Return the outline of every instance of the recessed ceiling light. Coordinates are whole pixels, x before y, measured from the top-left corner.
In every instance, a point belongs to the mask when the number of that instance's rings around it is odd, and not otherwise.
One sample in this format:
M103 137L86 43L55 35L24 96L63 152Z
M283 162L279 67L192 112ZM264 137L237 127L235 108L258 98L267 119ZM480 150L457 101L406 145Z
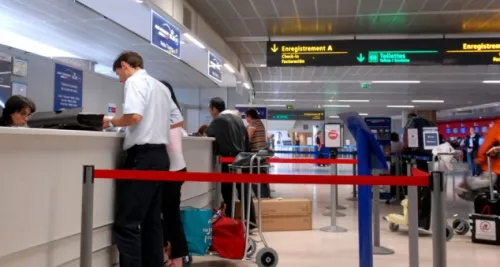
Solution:
M371 101L369 100L336 100L339 102L345 102L360 103L366 103Z
M417 84L421 82L417 80L389 80L385 81L381 80L382 81L372 81L372 83L387 84Z
M444 100L413 100L410 102L417 103L444 103Z
M264 64L260 64L260 67L266 67L268 65Z
M332 102L335 100L331 99L327 101Z
M413 108L416 106L412 105L387 105L387 108Z
M229 72L234 73L235 73L235 71L230 65L226 63L225 65L224 63L224 66Z
M247 83L243 83L243 86L248 89L250 89L250 85Z
M264 81L264 83L277 83L294 84L307 84L312 83L311 81L303 80L288 80L290 81L282 80L267 80L269 81Z
M136 0L136 2L142 4L143 2L143 0Z
M323 107L330 108L348 108L351 106L349 105L333 105L327 104L329 105L323 105Z
M194 37L192 36L188 33L184 33L184 36L199 47L199 48L204 49L206 48L201 42Z
M493 84L500 83L500 80L484 80L483 83L489 84Z
M360 116L368 116L368 113L359 113Z
M329 116L329 118L339 118L339 116Z

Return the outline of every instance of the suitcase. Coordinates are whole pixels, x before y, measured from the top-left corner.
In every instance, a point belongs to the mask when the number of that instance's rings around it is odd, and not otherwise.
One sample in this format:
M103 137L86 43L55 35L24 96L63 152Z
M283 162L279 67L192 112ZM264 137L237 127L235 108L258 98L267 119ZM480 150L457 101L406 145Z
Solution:
M500 198L498 194L496 192L494 195L494 199L492 200L489 192L484 192L486 193L481 193L477 195L474 199L474 213L476 214L487 215L493 215L500 216Z

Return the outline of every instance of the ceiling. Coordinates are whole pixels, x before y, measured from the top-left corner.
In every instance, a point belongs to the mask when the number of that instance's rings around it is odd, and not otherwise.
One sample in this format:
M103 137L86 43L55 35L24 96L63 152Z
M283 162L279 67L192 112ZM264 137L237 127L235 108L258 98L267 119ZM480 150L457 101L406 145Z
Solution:
M459 33L483 33L500 31L500 0L305 0L187 0L191 5L225 38L238 54L246 66L253 80L256 103L272 105L290 104L298 108L313 108L323 104L335 104L350 105L350 108L326 108L330 116L341 111L352 110L373 115L401 115L401 109L385 107L389 105L414 105L416 109L434 109L441 110L494 102L498 99L500 92L496 84L483 84L482 80L500 80L500 68L496 66L453 66L341 67L266 67L266 40L271 37L280 38L302 37L307 40L329 38L333 35L430 34ZM383 80L420 80L420 84L372 84L370 88L361 88L360 82ZM444 103L432 104L412 104L410 100L444 100ZM339 102L335 100L369 100L369 103L353 103Z
M150 45L149 41L139 36L111 21L99 14L74 2L74 0L0 0L0 29L9 31L57 48L70 53L111 67L114 60L123 50L131 50L140 53L145 61L145 67L149 73L158 79L168 80L173 86L183 88L211 88L220 87L206 76L185 63Z

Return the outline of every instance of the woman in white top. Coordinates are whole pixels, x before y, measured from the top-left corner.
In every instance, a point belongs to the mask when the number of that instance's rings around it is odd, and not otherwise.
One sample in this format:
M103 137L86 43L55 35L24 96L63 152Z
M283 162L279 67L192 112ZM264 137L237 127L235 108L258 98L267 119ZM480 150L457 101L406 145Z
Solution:
M189 254L184 231L181 220L180 210L181 196L181 189L184 182L165 182L163 190L163 207L164 245L168 258L167 266L172 267L182 267L182 259ZM170 134L170 141L167 146L167 150L170 162L170 171L177 172L187 172L186 165L183 155L182 148L182 137L186 134L182 127L184 122L182 122L171 125ZM170 91L172 100L180 110L179 105L172 87L167 81L161 81Z

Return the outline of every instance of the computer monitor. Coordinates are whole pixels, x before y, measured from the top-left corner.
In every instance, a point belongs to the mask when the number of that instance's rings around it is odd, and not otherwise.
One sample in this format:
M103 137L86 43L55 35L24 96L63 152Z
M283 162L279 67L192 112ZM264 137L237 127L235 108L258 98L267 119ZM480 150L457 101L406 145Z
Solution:
M104 116L103 114L86 114L81 112L82 110L81 108L77 108L78 109L64 110L53 112L37 112L32 115L28 122L28 126L32 128L47 128L56 129L77 130L102 131L102 124Z

